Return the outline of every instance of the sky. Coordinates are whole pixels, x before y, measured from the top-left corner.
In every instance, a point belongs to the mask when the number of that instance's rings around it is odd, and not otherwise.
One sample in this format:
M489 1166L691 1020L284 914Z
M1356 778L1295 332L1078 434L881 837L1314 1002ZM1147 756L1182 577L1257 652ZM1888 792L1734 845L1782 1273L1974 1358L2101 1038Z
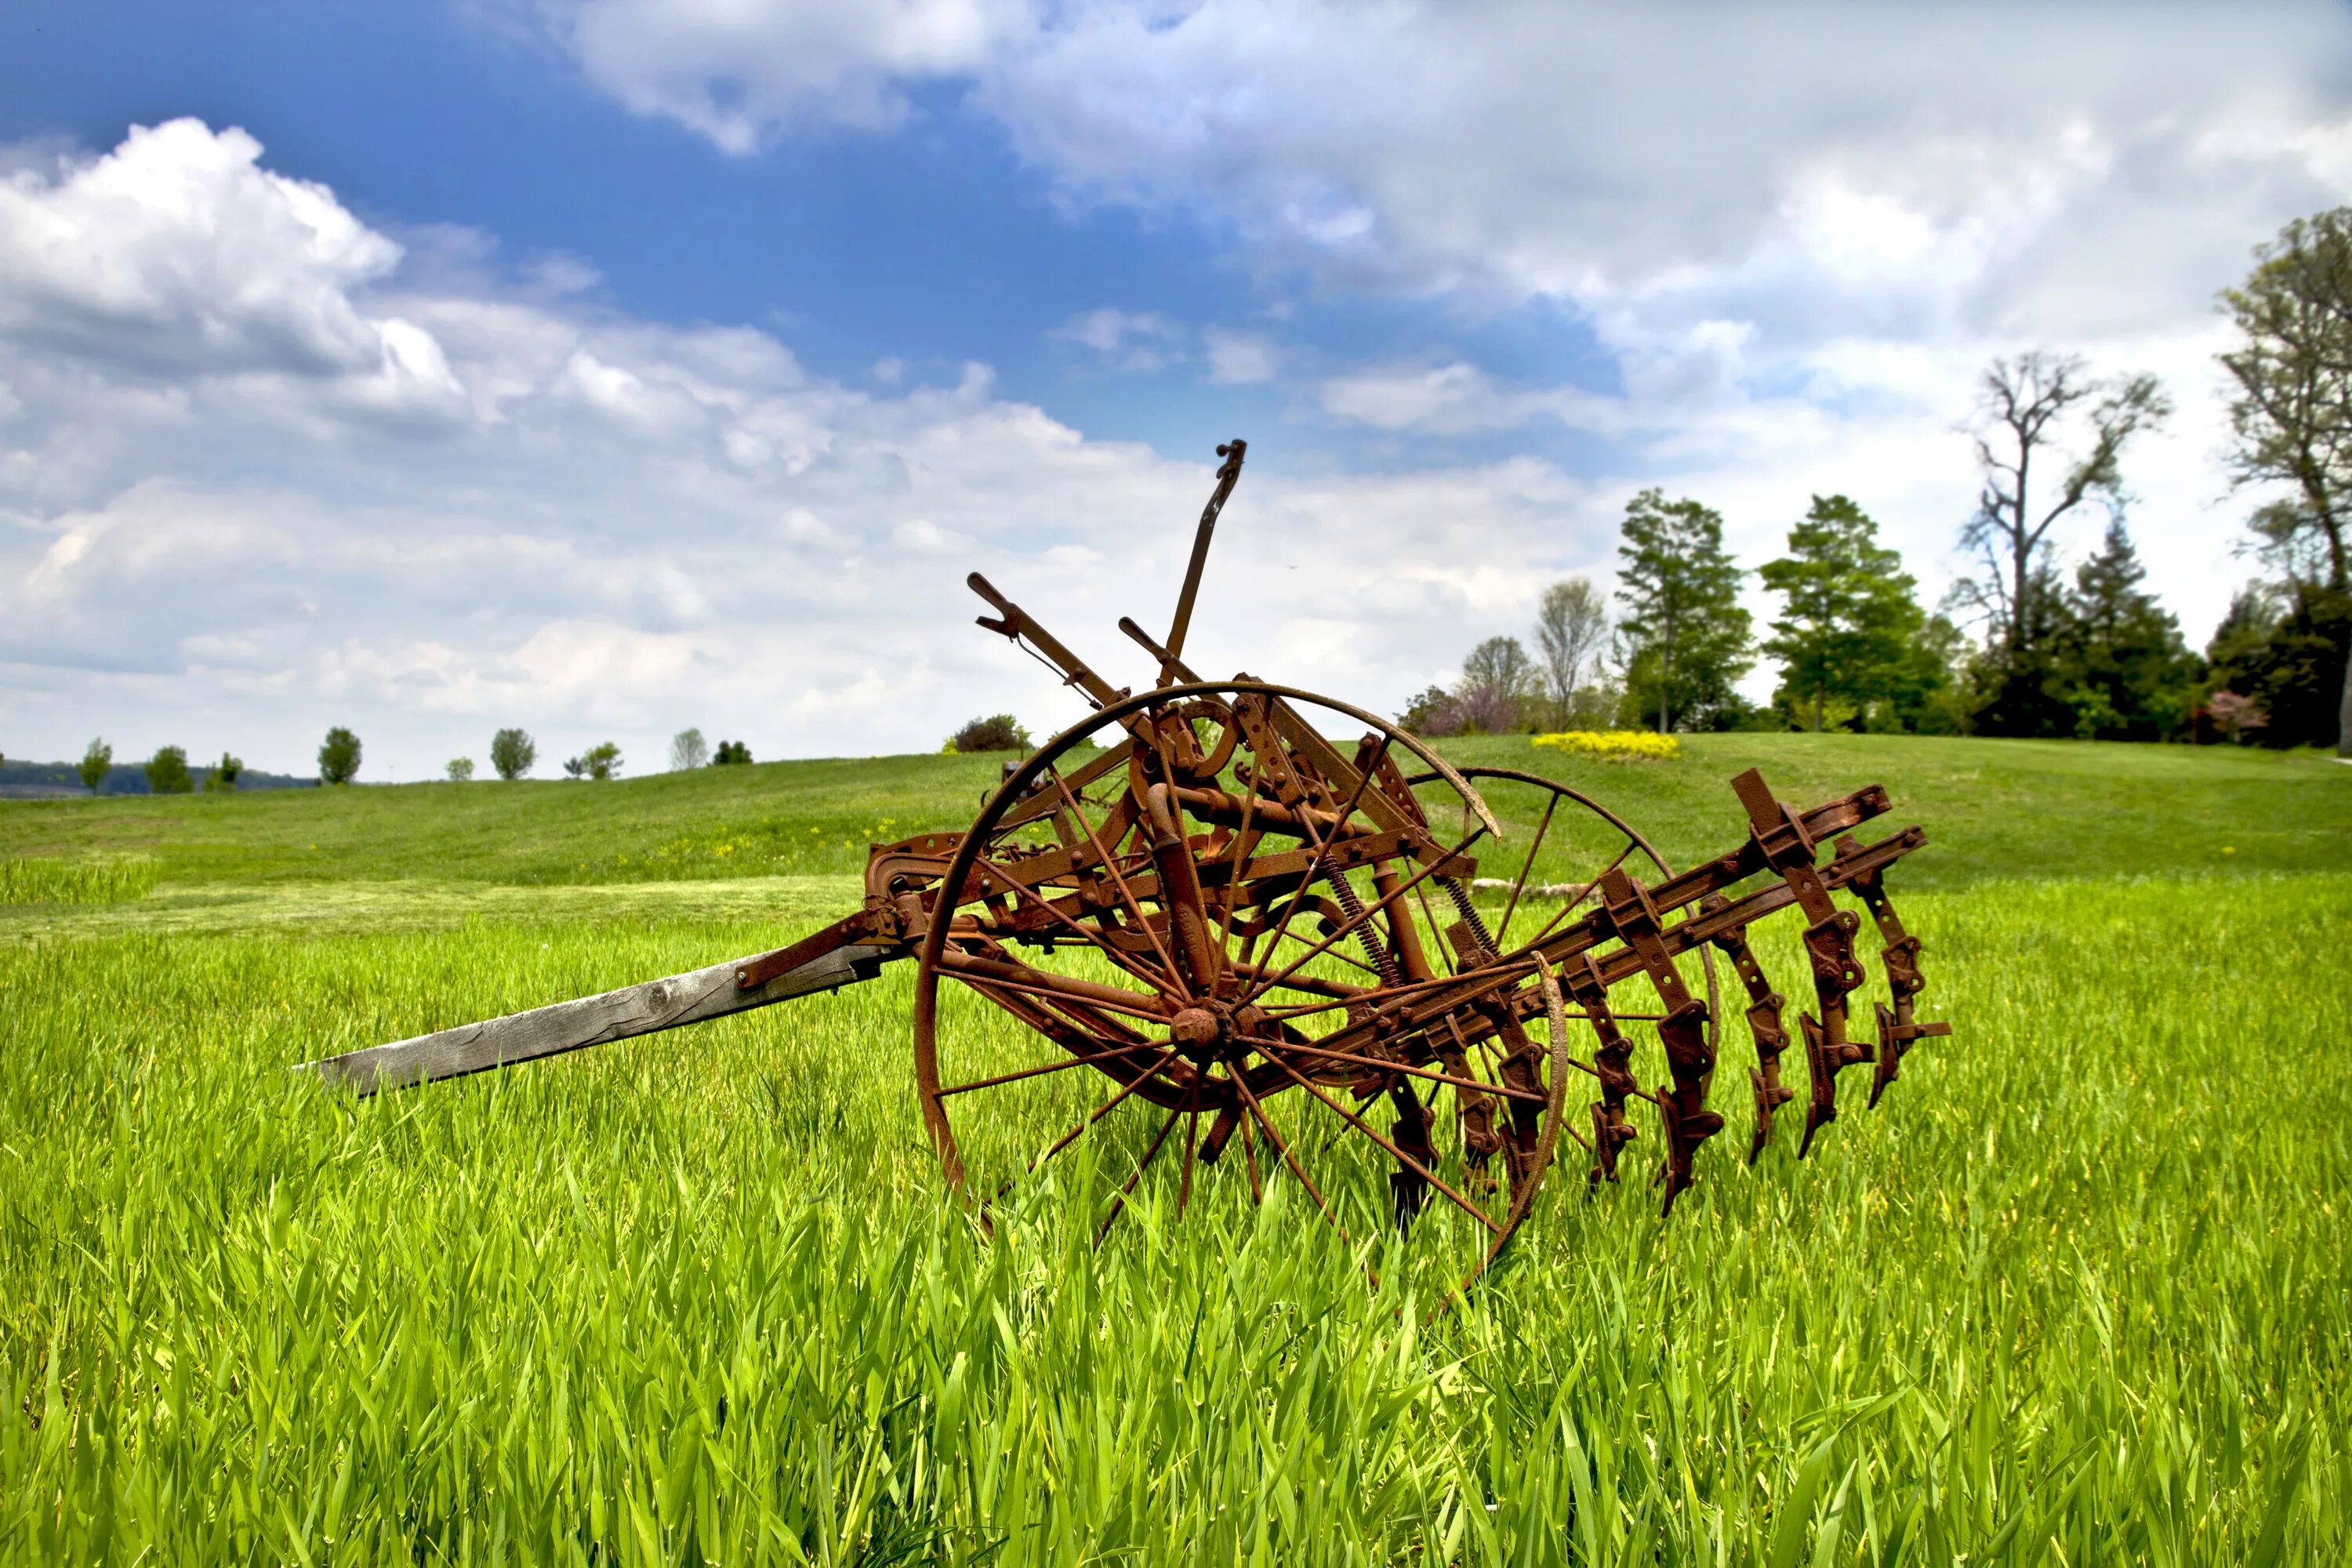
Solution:
M2239 543L2260 494L2231 489L2218 297L2286 220L2352 199L2352 22L2339 5L1718 5L964 0L248 0L236 5L19 0L0 10L0 753L53 761L103 735L126 760L166 744L305 774L330 724L362 734L367 781L424 779L513 724L538 737L541 764L612 739L631 774L662 768L675 731L744 740L758 759L931 751L965 718L1009 709L1042 736L1079 718L1076 700L1017 649L971 626L977 569L1119 683L1150 679L1116 618L1165 627L1220 439L1247 437L1248 468L1218 531L1189 652L1206 673L1246 671L1391 712L1496 632L1528 637L1543 586L1579 572L1610 583L1625 500L1649 485L1717 507L1743 564L1771 559L1813 493L1848 493L1876 518L1932 605L1969 563L1956 550L1979 486L1966 429L1987 361L2032 348L2083 355L2094 374L2157 374L2178 412L2126 456L2127 519L2157 590L2200 646L2254 568ZM2061 525L2062 560L2095 544L2103 512Z

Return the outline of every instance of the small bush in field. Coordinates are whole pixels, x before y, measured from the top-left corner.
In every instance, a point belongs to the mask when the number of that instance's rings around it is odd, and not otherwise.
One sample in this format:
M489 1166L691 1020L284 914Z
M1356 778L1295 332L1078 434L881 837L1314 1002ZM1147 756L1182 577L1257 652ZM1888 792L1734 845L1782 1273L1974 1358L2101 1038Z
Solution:
M1008 751L1027 752L1033 744L1028 731L1009 713L972 719L954 733L950 742L951 751L964 754Z

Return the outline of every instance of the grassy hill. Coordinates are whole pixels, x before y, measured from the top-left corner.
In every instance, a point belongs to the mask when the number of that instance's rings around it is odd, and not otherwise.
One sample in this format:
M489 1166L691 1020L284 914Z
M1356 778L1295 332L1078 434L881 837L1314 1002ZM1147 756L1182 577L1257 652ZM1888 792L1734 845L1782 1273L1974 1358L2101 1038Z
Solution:
M867 843L967 824L998 775L997 757L921 756L764 763L597 784L542 782L414 784L169 798L134 797L0 803L0 857L149 857L161 884L187 887L412 881L516 886L666 882L858 874ZM1745 823L1725 781L1756 765L1784 796L1815 799L1877 781L1892 792L1899 818L1927 824L1934 848L1906 866L1906 881L1920 887L1961 887L1990 879L2352 868L2352 769L2308 753L2115 744L1851 736L1710 735L1687 738L1679 762L1609 764L1532 750L1522 738L1486 737L1445 743L1452 760L1547 773L1607 803L1677 861L1713 852L1739 837Z

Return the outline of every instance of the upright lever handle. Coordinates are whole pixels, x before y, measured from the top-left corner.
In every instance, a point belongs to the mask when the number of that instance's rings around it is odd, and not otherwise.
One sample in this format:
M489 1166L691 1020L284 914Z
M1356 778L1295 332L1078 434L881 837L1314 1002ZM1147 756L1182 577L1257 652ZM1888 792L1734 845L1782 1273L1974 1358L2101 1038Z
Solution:
M1160 678L1162 686L1175 679L1174 666L1181 660L1213 530L1222 509L1238 479L1245 454L1246 442L1239 437L1216 447L1217 455L1227 459L1217 472L1217 485L1200 520L1180 598L1166 647L1166 654Z

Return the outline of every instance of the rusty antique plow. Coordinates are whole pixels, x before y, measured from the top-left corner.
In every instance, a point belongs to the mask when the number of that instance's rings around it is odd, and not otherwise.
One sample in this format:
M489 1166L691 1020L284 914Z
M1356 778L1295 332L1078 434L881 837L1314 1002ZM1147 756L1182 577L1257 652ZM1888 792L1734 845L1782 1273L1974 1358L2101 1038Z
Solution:
M1204 681L1183 661L1184 642L1211 534L1244 459L1236 440L1217 476L1165 645L1121 619L1160 672L1149 690L1115 689L1028 614L974 574L986 627L1027 647L1057 669L1092 710L1007 773L970 827L872 847L861 908L786 948L688 973L319 1061L310 1070L360 1092L482 1070L837 988L911 959L914 1085L947 1184L981 1208L1080 1146L1101 1152L1113 1183L1094 1222L1107 1234L1147 1182L1183 1211L1213 1172L1256 1196L1286 1181L1328 1221L1354 1237L1386 1232L1413 1262L1454 1283L1473 1279L1513 1237L1566 1138L1595 1184L1616 1183L1637 1144L1666 1211L1693 1183L1699 1149L1726 1125L1709 1099L1721 1049L1717 955L1743 991L1751 1163L1790 1104L1801 1155L1838 1114L1843 1070L1867 1065L1874 1105L1915 1040L1948 1030L1916 1018L1920 950L1885 891L1885 869L1925 841L1916 826L1871 841L1859 831L1890 807L1875 785L1805 808L1779 800L1753 770L1733 780L1746 832L1719 855L1677 871L1636 831L1575 789L1528 772L1452 765L1422 739L1349 703L1246 677ZM1748 941L1756 921L1795 907L1812 992L1793 1021ZM1868 1028L1853 1028L1862 913L1875 925L1886 984Z

